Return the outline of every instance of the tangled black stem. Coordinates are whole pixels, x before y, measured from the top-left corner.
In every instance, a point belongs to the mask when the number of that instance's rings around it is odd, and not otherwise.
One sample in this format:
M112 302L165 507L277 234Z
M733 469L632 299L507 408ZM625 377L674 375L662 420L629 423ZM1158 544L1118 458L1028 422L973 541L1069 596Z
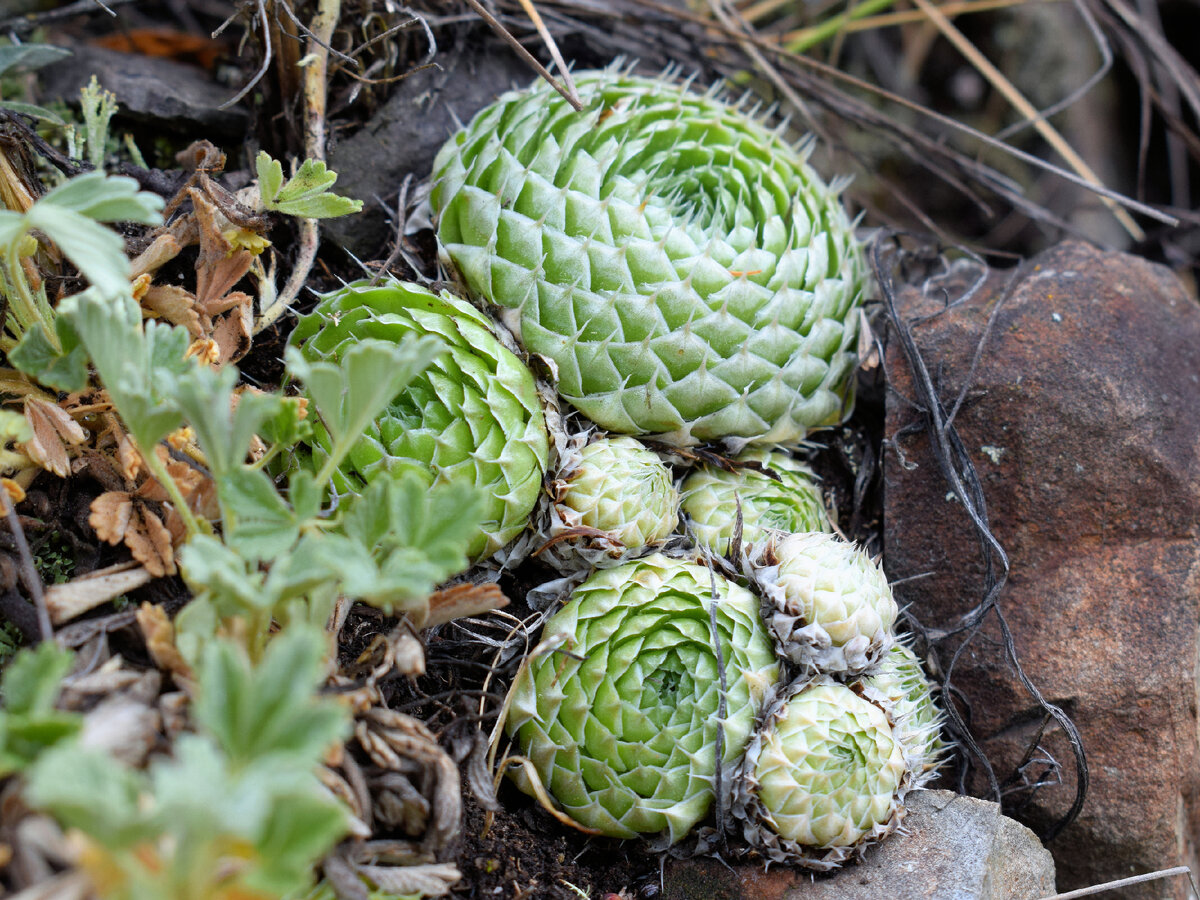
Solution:
M899 235L885 232L877 235L871 250L872 265L890 324L898 338L913 380L914 404L924 418L924 427L940 470L967 513L979 537L984 570L983 600L963 617L961 626L951 633L966 633L944 670L943 688L950 697L954 670L965 649L977 635L989 613L994 616L1001 632L1006 657L1023 686L1039 706L1060 725L1071 747L1075 761L1077 775L1075 800L1065 815L1051 824L1040 836L1044 842L1052 840L1076 818L1083 806L1089 785L1089 773L1084 747L1076 724L1061 708L1048 702L1021 666L1009 625L997 600L1010 572L1009 558L990 528L985 496L974 466L953 421L967 388L963 387L953 411L948 413L937 391L927 365L914 339L910 325L898 312L892 272L901 250L886 253ZM946 712L970 754L978 761L987 776L991 794L998 803L1001 799L1000 786L993 768L954 703L946 703Z

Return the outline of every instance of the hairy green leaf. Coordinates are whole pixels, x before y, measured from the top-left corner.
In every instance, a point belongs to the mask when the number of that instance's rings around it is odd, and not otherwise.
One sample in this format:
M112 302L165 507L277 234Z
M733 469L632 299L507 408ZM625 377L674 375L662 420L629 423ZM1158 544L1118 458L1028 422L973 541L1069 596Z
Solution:
M70 50L45 44L18 44L0 47L0 74L12 70L20 69L31 70L43 67L72 55Z
M294 626L284 630L269 645L259 666L253 666L243 649L227 641L213 641L206 647L198 673L199 687L193 710L198 726L212 734L235 767L276 754L316 765L325 749L345 732L345 712L334 702L318 698L316 690L324 678L323 660L326 648L324 637L319 631Z

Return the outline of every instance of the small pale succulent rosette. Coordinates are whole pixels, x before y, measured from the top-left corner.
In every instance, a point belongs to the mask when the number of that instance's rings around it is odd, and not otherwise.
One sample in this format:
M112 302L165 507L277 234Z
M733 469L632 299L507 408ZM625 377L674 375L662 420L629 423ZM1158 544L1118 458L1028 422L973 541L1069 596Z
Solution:
M808 466L787 452L754 447L738 455L731 470L712 464L703 464L687 475L681 486L682 504L687 529L698 548L721 555L730 551L739 514L742 522L741 542L743 546L762 542L771 530L792 533L832 530L817 477ZM743 464L755 463L763 469Z
M560 450L559 463L538 511L538 557L564 573L614 565L663 545L673 535L679 520L680 499L672 473L659 456L635 438L594 432L570 436Z
M619 566L595 572L574 591L569 602L545 624L542 644L562 650L536 656L520 673L510 693L506 727L562 812L580 827L622 839L659 834L674 844L705 818L714 802L716 773L721 770L726 785L752 735L756 719L779 676L779 666L758 611L758 599L747 590L694 563L654 554ZM511 770L520 789L536 795L536 788L524 767Z
M883 570L859 547L832 534L812 532L799 534L776 533L760 545L755 545L747 559L748 574L764 600L764 615L781 655L807 674L855 676L866 672L878 663L895 641L892 630L899 612Z
M750 744L734 782L733 815L740 823L744 839L769 862L794 864L821 871L837 868L897 828L904 813L902 798L908 787L904 750L884 710L831 678L820 676L794 682L768 709Z
M857 687L863 696L886 709L904 754L910 788L920 788L933 779L949 748L942 737L944 715L937 705L933 686L926 676L919 658L905 642L897 641L875 670L857 682Z

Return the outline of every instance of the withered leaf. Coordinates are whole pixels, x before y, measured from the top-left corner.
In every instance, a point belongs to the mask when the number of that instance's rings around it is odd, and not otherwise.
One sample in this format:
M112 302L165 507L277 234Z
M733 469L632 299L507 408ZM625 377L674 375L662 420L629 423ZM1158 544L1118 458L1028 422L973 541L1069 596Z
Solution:
M191 681L193 677L193 672L175 644L173 624L161 606L144 602L137 611L137 622L143 633L147 648L158 667L167 670L177 677Z
M135 559L142 563L150 573L156 577L175 574L177 570L175 564L172 540L170 532L159 517L146 506L142 504L135 504L135 514L124 534L124 541Z
M94 499L90 505L89 524L96 532L98 537L112 546L121 542L129 525L133 512L132 497L126 492L109 491L101 494Z
M27 455L38 465L63 479L70 474L69 446L77 446L85 442L87 435L81 426L64 410L56 404L34 397L28 397L25 402L25 416L32 429L33 437L23 445Z
M156 285L149 288L141 301L141 305L148 311L161 317L174 324L186 328L190 334L198 338L205 335L200 315L195 306L197 300L189 291L174 285Z

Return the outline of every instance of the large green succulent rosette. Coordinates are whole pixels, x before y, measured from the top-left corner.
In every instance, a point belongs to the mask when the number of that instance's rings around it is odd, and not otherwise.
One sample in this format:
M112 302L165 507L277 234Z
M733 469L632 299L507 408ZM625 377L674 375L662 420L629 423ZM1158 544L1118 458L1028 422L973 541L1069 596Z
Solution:
M662 833L674 844L706 816L714 800L716 767L733 767L749 742L757 714L779 675L775 657L753 595L702 566L657 554L594 574L575 590L569 602L545 625L543 642L563 650L535 657L514 684L506 726L561 809L578 824L616 838ZM528 793L534 793L526 775L517 769L516 782ZM719 647L725 675L724 692L715 647Z
M808 166L805 153L740 104L731 105L712 91L701 95L668 78L647 78L610 70L579 73L574 80L585 109L578 113L545 83L504 95L446 143L436 159L432 197L441 249L476 297L496 306L527 350L553 360L562 396L603 428L684 445L727 439L731 444L796 442L812 429L839 423L851 410L859 309L867 277L861 250L836 193Z
M446 292L436 294L416 284L388 281L373 287L361 281L325 296L311 314L302 317L290 340L308 360L336 360L363 338L398 341L408 334L437 336L445 351L371 423L333 479L338 490L358 492L371 479L403 470L423 471L430 483L465 482L486 490L484 524L468 550L472 558L486 558L522 532L538 499L549 459L549 438L533 375L521 360L495 337L491 322L474 307ZM314 455L319 457L330 449L328 433L318 423L314 429Z
M894 831L903 815L902 796L906 789L904 754L883 710L844 685L824 677L793 683L771 706L749 746L736 779L733 812L743 822L743 838L769 860L795 864L818 870L833 869L860 853L864 847Z

